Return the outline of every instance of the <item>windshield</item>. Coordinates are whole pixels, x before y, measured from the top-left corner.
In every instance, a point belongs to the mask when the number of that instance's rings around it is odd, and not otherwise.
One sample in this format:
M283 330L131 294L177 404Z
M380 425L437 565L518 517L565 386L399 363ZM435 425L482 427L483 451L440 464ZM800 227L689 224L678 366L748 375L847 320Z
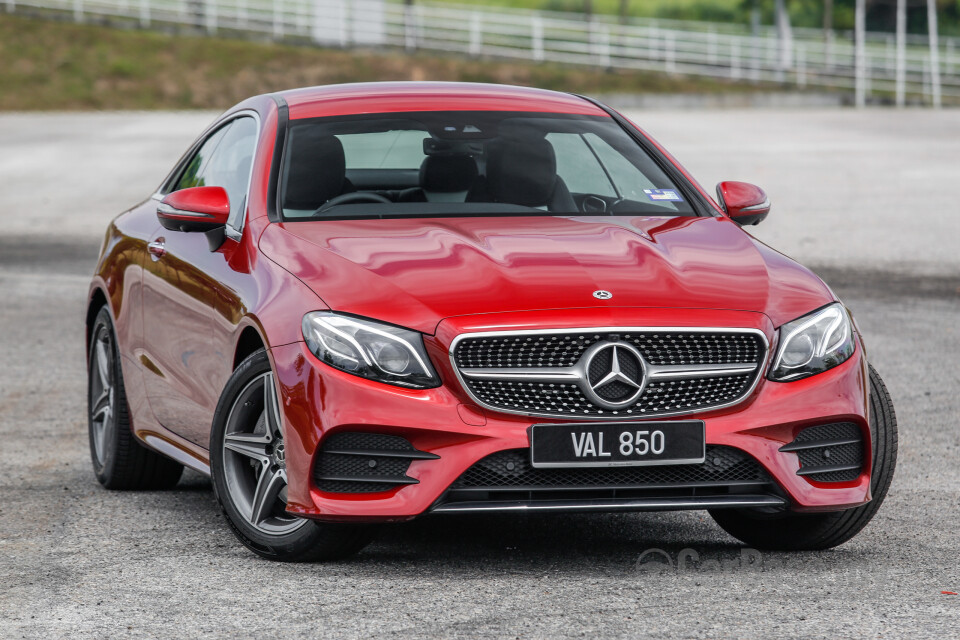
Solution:
M420 112L321 118L293 121L289 127L281 177L282 214L285 220L374 217L448 217L478 215L697 215L682 191L620 126L610 117L516 112L462 112Z

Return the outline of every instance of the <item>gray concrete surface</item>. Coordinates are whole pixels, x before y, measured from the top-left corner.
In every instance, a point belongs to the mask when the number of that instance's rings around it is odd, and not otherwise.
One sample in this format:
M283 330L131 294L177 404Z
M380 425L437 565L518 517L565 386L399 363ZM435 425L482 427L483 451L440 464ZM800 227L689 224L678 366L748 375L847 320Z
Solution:
M871 359L888 382L901 424L900 464L887 502L865 532L839 549L818 553L763 553L759 571L737 564L742 549L701 513L532 517L432 518L387 528L379 540L350 562L300 566L258 560L237 543L221 519L206 479L189 474L174 492L120 493L101 490L90 470L86 435L81 315L86 287L103 226L113 214L147 195L212 114L0 115L0 413L0 638L227 637L554 637L785 638L798 637L949 638L960 630L960 597L940 593L960 590L960 426L960 329L960 276L954 184L960 170L960 113L838 111L805 113L748 112L646 113L644 124L708 185L722 178L754 180L767 188L777 208L756 234L819 270L853 309L867 338ZM637 569L638 560L650 549L663 549L675 560L683 548L695 549L702 561L691 571Z
M630 111L626 113L667 147L710 192L720 180L741 180L759 183L772 199L773 212L768 220L750 231L783 252L816 266L947 276L960 274L960 214L956 186L960 173L960 110L832 110ZM11 114L0 117L0 226L8 236L99 237L108 219L151 194L193 139L217 116L211 112L184 113Z

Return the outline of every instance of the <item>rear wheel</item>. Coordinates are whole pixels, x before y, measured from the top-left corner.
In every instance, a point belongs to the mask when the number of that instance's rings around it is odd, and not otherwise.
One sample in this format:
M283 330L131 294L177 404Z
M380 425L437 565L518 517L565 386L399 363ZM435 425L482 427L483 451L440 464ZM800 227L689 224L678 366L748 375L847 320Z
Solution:
M871 482L872 500L865 505L844 511L812 514L789 513L781 514L764 514L749 510L715 510L710 512L715 521L727 532L746 544L759 549L782 550L822 550L842 544L855 536L870 522L884 500L893 477L897 458L898 436L896 419L892 402L886 387L871 365L869 371L870 395L870 425L872 434L873 464Z
M283 425L281 420L275 382L266 352L261 349L250 356L236 369L227 384L215 414L211 435L211 469L216 496L230 526L240 541L257 554L270 559L285 561L311 561L339 559L353 555L369 543L374 533L372 526L317 522L290 515L286 511L287 476Z
M91 334L88 358L88 427L91 457L95 474L99 482L108 489L137 489L141 490L170 488L177 484L183 470L181 465L146 448L137 441L132 432L115 334L107 307L102 307L96 317Z

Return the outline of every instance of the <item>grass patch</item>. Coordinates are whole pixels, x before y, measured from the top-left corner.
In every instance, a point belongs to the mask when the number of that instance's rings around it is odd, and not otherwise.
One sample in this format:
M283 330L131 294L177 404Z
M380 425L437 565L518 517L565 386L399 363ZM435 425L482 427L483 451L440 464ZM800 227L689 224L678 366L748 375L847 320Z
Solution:
M739 21L747 14L742 9L742 0L632 0L628 3L627 15L631 17L646 18L732 21ZM466 4L548 11L575 12L583 12L585 5L584 0L433 0L450 4L462 5ZM592 0L593 11L597 14L620 15L620 0Z
M589 94L635 93L707 93L756 90L755 86L649 72L607 72L587 67L480 60L426 54L410 55L392 51L347 51L194 35L181 35L71 23L13 15L0 16L0 110L194 109L199 108L224 109L254 94L296 87L345 82L389 80L454 80L524 85Z

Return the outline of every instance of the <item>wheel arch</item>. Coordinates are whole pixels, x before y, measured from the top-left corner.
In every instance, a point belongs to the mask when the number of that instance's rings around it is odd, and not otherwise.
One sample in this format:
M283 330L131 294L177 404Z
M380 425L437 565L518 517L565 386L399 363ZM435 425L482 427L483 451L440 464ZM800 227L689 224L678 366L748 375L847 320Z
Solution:
M108 297L104 291L99 287L94 286L91 291L85 317L85 328L86 348L89 353L90 342L94 324L101 308L108 306Z
M251 323L244 326L241 330L236 342L234 353L232 368L234 370L248 357L259 349L267 349L267 343L258 327Z

